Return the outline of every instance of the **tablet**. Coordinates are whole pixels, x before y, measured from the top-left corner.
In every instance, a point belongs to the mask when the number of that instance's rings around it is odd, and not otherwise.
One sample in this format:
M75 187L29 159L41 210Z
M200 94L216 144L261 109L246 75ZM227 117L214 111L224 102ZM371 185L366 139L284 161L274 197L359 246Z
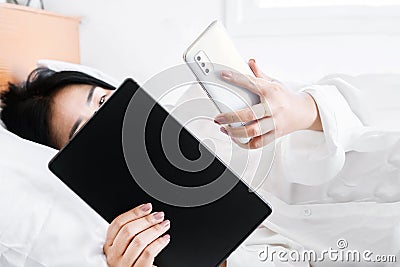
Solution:
M74 136L70 141L49 163L50 170L109 223L118 215L144 203L151 202L155 211L165 211L165 217L171 221L169 233L171 237L170 243L156 258L155 265L165 267L191 267L218 266L258 227L271 213L269 205L263 200L242 181L210 151L204 146L171 116L148 94L131 79L127 79L112 95L93 116ZM165 152L165 143L172 144L174 139L178 143L180 154L185 160L185 166L180 166L175 160L174 149ZM202 160L208 163L199 169Z

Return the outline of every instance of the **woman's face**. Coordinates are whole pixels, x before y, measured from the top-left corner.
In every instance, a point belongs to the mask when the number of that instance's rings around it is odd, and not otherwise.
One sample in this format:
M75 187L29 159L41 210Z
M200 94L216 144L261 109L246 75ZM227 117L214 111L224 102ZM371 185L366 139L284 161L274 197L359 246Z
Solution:
M69 85L59 90L53 97L51 105L50 128L50 134L53 141L58 149L64 146L77 131L99 108L109 97L113 92L113 91L90 85L85 85Z

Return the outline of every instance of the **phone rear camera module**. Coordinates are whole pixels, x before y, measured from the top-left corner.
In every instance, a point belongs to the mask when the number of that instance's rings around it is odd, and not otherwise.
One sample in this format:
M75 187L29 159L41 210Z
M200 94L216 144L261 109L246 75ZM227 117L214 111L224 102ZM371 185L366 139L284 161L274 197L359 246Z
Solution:
M204 51L200 50L195 54L193 58L195 63L204 75L209 75L213 70L213 65L207 54Z

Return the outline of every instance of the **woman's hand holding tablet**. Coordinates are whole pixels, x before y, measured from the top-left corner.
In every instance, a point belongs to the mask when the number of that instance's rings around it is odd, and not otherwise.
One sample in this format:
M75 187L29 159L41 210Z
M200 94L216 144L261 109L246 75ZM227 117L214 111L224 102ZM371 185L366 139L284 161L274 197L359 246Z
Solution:
M156 256L168 245L171 237L167 234L163 235L170 227L170 220L164 220L164 212L152 212L152 207L151 203L146 203L120 215L112 221L108 229L106 241L103 247L104 253L106 254L107 262L110 267L123 266L146 267L152 267Z

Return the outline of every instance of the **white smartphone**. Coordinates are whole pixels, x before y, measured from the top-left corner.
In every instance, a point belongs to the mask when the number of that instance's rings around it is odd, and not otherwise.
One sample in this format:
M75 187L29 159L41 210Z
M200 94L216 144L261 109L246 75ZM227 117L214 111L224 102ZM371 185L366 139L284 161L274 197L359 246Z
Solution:
M236 86L222 80L220 74L222 70L228 70L254 76L248 64L241 58L227 32L223 25L218 21L213 21L206 29L189 47L185 52L183 56L185 61L196 77L198 81L209 97L221 112L230 112L246 108L261 102L260 97L246 89ZM252 138L239 138L240 143L248 143ZM245 125L242 123L234 123L229 126L236 127Z

